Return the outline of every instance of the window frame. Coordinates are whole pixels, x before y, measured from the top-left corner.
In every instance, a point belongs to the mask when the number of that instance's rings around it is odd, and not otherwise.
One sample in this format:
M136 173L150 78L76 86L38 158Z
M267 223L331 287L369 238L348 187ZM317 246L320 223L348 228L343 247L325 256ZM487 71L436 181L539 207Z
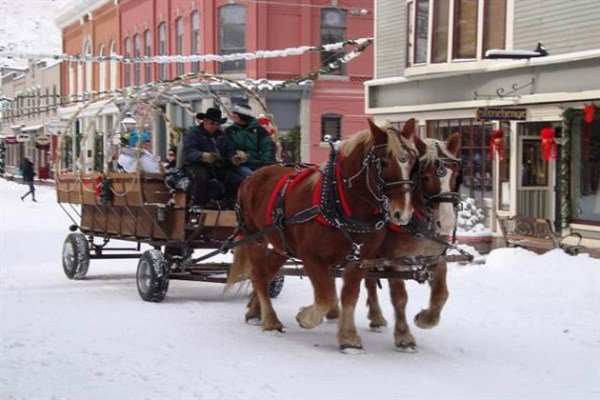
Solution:
M328 133L325 130L325 122L338 122L337 132L334 139L341 140L343 135L343 115L335 113L326 113L321 115L321 125L320 140L323 144L324 140L324 136Z
M200 55L200 14L198 10L194 10L190 16L191 53L193 55ZM198 73L200 70L200 62L191 62L191 69L193 73Z
M144 33L144 50L145 56L152 57L152 34L149 28ZM152 63L145 63L144 73L145 83L150 83L152 80Z
M218 20L218 50L220 55L232 54L237 53L242 53L246 52L247 46L247 9L245 5L235 4L227 4L220 7L219 8L217 16ZM244 20L243 26L244 38L244 48L239 48L223 49L223 40L225 28L222 21L224 17L224 12L228 10L232 10L234 9L239 9L243 10ZM246 64L245 60L237 60L233 61L219 63L219 73L228 74L244 74L246 71ZM230 24L233 25L243 25L241 24Z
M130 74L131 70L131 64L129 63L124 63L124 68L123 66L124 74L124 86L128 88L131 84L131 78ZM123 41L123 46L124 56L127 58L131 56L130 51L131 50L130 43L130 39L129 37L125 37Z
M320 40L320 45L335 43L339 41L344 41L347 39L348 25L348 13L346 9L328 7L321 10L319 30ZM346 54L346 51L342 50L326 52L324 51L320 53L320 62L322 68L332 60L330 59L336 59ZM327 12L335 12L342 15L343 22L343 26L330 26L325 24L325 17ZM324 39L324 31L337 31L341 32L341 40L336 40L332 42L326 41ZM334 75L347 75L347 65L343 64L340 68L331 71L327 74Z
M163 21L157 25L157 38L158 48L157 54L162 56L168 54L167 23ZM164 80L168 79L167 65L163 63L158 63L158 80L164 81Z
M406 24L406 38L405 42L406 50L405 68L457 64L467 61L479 61L484 60L485 51L484 47L486 38L484 38L490 15L486 15L487 6L487 0L477 0L476 25L476 50L474 58L457 58L455 43L457 11L457 5L461 0L448 0L447 36L446 40L448 47L445 61L433 62L434 42L434 31L435 13L439 8L440 3L436 0L424 0L429 1L427 43L427 51L426 62L415 62L416 56L416 22L417 15L416 6L418 2L423 0L405 0ZM514 7L513 0L504 0L504 34L503 39L504 49L509 49L511 45L512 31L512 24L511 13Z
M136 33L133 37L133 57L139 60L133 64L133 82L135 86L139 86L141 83L141 64L139 58L141 55L141 41L140 34Z
M175 51L177 55L184 55L184 38L185 30L183 21L183 17L178 17L175 21ZM183 75L185 71L184 65L183 61L176 64L176 70L177 76Z

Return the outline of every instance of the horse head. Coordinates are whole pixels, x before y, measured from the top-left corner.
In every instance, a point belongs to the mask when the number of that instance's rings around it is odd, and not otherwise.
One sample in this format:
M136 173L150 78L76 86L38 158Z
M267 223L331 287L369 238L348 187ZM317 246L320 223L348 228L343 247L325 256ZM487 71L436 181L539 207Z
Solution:
M346 161L343 170L346 182L351 182L354 178L361 179L360 184L353 186L356 198L369 199L371 211L375 202L385 214L386 220L396 225L405 225L410 221L413 211L411 192L415 186L415 181L411 178L411 173L418 163L419 153L413 138L414 130L414 120L408 121L401 133L392 129L382 129L369 120L369 130L359 133L342 145L341 153Z
M459 133L453 133L446 142L434 139L423 139L428 151L420 159L420 199L429 210L436 229L436 233L443 235L452 235L456 222L455 208L460 200L459 189L462 182L462 166L460 158L461 137Z

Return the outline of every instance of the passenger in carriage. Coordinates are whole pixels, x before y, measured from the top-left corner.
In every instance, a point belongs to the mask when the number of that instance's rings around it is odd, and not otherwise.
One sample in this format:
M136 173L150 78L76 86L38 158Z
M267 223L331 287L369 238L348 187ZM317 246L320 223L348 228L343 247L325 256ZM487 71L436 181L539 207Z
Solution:
M242 158L236 152L229 140L219 126L227 120L222 117L221 109L216 108L208 108L205 113L197 113L196 118L197 126L191 129L183 138L183 164L192 181L190 189L194 210L203 209L209 200L223 200L226 208L232 207L235 202L238 188L243 179L241 175L236 172L237 167L242 163Z
M139 164L139 170L148 173L157 173L164 172L161 164L158 158L151 153L152 147L150 134L146 132L139 132L135 131L130 134L128 146L122 146L120 150L120 154L117 162L120 170L129 173L138 172L138 162Z
M239 156L242 160L241 164L238 168L238 173L247 178L253 171L263 166L271 164L275 159L275 148L274 141L265 129L261 126L253 115L249 105L235 105L232 109L232 116L233 124L226 129L225 133L231 141Z

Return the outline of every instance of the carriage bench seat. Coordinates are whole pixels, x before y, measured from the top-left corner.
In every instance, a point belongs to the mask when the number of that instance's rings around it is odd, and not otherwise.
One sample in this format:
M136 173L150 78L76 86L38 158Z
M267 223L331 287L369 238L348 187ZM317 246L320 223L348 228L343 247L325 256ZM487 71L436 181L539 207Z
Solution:
M577 244L573 245L569 245L563 242L568 236L562 237L556 234L552 228L551 221L547 219L533 218L520 215L512 217L497 217L507 247L521 247L540 250L549 250L559 248L572 255L576 255L582 248L580 244L582 239L581 235L577 233L573 233L569 236L573 236L577 238Z

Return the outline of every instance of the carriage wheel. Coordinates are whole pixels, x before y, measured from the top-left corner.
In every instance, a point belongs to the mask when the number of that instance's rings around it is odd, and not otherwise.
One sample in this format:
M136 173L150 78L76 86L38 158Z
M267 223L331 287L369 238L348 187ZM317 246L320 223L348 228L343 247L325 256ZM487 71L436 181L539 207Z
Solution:
M169 284L169 272L166 260L163 254L158 249L151 249L145 251L140 258L138 265L136 277L138 292L141 298L146 301L153 302L160 302L165 298Z
M63 269L66 276L70 279L80 279L84 277L88 271L90 259L90 252L89 245L84 234L80 233L70 233L65 240L63 245L62 258Z
M281 292L283 288L284 282L284 276L283 274L279 274L275 276L275 277L271 282L269 286L269 294L270 298L276 298Z

